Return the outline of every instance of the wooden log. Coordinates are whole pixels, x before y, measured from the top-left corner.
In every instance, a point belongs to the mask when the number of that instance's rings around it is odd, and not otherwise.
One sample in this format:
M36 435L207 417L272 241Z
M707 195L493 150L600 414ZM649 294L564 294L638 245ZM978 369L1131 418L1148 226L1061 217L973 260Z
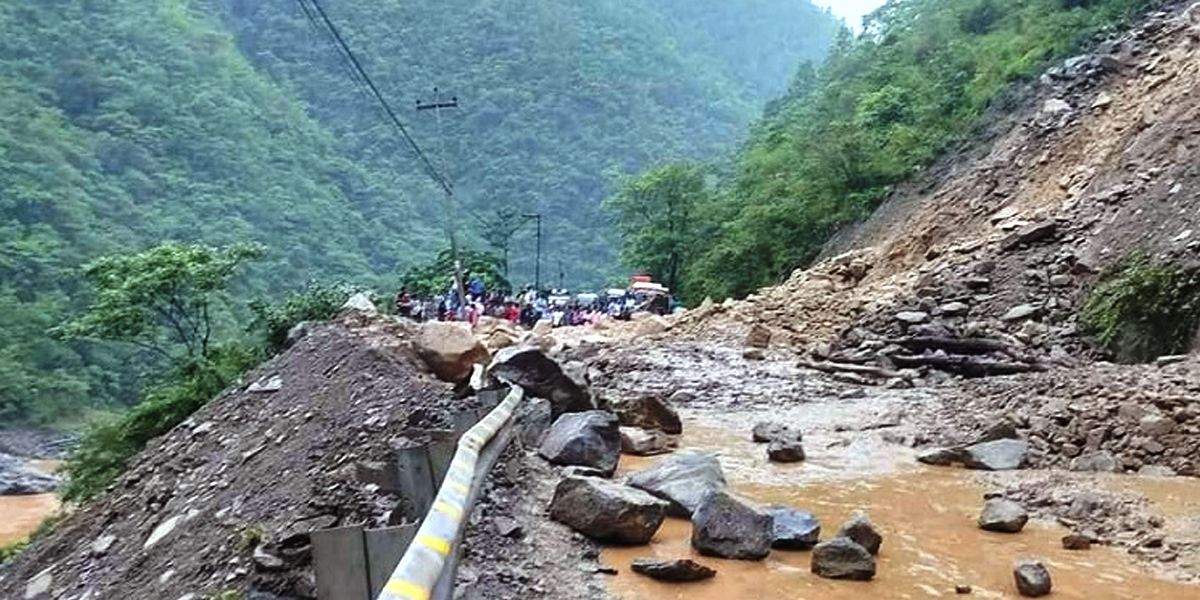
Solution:
M973 378L1047 371L1047 367L1041 363L1011 362L1001 361L961 355L941 355L901 356L897 355L890 357L896 365L903 368L931 367L940 370Z
M903 377L902 373L882 368L856 364L825 361L816 362L805 359L800 359L797 366L829 373L848 373L886 379L899 378Z
M1017 357L1017 350L1008 344L999 340L982 338L919 337L910 337L889 342L898 345L914 353L941 350L951 354L964 354L973 355L995 353L1002 353L1010 356Z

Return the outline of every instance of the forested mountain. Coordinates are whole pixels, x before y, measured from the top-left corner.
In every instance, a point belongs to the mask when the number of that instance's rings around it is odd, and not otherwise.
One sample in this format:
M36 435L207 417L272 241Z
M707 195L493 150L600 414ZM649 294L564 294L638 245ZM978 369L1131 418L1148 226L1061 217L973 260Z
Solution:
M693 303L708 296L743 296L775 282L810 261L837 229L869 215L896 185L920 173L948 148L971 141L987 108L1004 99L1011 86L1035 77L1051 60L1067 56L1089 40L1155 2L1151 0L892 0L867 18L865 30L856 37L843 32L823 65L800 68L786 94L771 103L732 164L717 162L717 173L734 173L708 188L695 186L693 167L656 169L631 182L610 202L622 231L623 257L629 264L661 271L669 263L680 276L680 285ZM630 196L688 218L686 223L671 223L661 214L646 218L627 209ZM643 230L672 230L671 244L647 244Z
M55 341L45 332L87 301L78 288L77 266L101 254L138 249L164 239L222 244L257 240L269 251L240 294L279 294L312 278L342 278L390 286L405 266L435 253L445 242L440 197L378 110L351 80L343 61L294 0L46 0L0 3L0 374L0 420L48 420L72 406L133 400L136 362L106 347ZM671 159L719 156L739 141L782 62L819 58L836 27L832 18L800 0L764 0L754 3L775 16L766 24L718 7L707 20L700 4L630 0L559 3L507 0L413 3L396 0L333 0L322 3L430 155L445 162L465 208L457 219L474 246L484 250L476 217L486 220L501 207L542 213L547 234L543 272L554 273L563 260L568 282L599 283L614 254L599 205L613 176ZM445 115L440 131L431 116L411 110L416 99L429 100L434 85L458 96L462 107ZM533 241L527 229L513 260L518 277L530 278Z

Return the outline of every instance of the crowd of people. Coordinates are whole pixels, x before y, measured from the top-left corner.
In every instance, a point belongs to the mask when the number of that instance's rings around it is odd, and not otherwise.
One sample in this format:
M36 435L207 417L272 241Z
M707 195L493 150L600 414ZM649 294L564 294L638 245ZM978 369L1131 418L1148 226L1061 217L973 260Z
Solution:
M406 287L401 287L396 294L394 304L396 314L416 320L466 321L475 326L481 316L499 318L529 328L542 320L548 320L554 327L587 325L606 319L628 319L632 313L642 310L664 313L677 307L667 298L651 297L647 294L627 293L622 290L610 290L604 294L583 293L572 295L565 290L540 291L531 285L516 293L488 290L482 279L467 272L464 276L465 303L460 304L457 286L454 282L444 294L431 298L416 299Z

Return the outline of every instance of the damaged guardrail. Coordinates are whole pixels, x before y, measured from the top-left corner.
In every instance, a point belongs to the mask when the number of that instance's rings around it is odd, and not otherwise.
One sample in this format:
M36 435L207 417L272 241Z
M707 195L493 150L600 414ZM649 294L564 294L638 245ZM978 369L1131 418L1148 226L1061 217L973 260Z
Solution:
M410 545L378 596L378 600L440 600L452 597L459 542L464 534L464 522L481 491L484 478L512 435L510 424L516 408L524 397L522 387L514 385L503 401L482 420L467 431L460 439L449 469L429 510Z

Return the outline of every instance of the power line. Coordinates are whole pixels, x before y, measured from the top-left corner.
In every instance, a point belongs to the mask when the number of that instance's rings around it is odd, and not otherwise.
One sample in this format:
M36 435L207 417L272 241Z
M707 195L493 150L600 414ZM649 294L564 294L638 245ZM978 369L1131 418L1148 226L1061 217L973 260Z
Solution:
M363 67L357 56L353 52L318 0L308 0L328 29L340 50L350 61L354 69L365 83L372 95L378 102L391 122L407 143L420 161L428 176L438 184L448 196L452 197L453 189L449 181L440 174L432 162L412 137L397 115ZM306 0L296 0L303 6Z
M364 81L346 57L327 28L318 21L318 17L304 0L298 0L299 5L314 32L323 37L334 47L338 55L340 66L355 84L355 88L373 103L374 99L371 95Z

